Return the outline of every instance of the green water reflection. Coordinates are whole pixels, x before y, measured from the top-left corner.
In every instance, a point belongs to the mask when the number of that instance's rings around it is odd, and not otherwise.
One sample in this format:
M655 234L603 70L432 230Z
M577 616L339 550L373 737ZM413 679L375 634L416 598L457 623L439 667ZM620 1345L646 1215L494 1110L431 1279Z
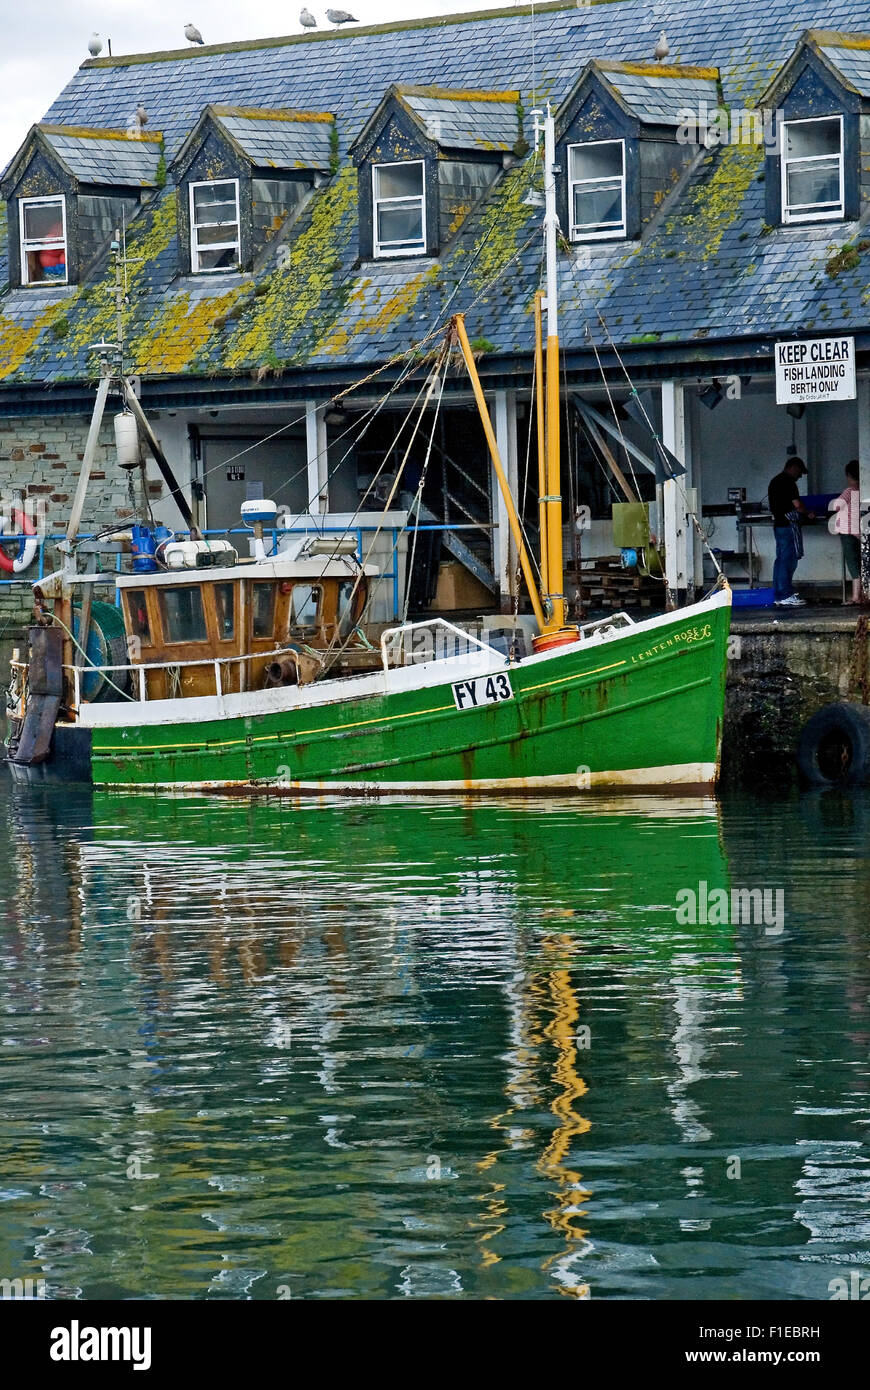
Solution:
M60 792L15 793L3 783L6 840L0 873L0 1086L0 1277L42 1279L53 1297L414 1297L827 1298L829 1279L870 1259L868 1128L868 802L827 798L781 803L675 801L354 803L183 799ZM782 924L678 922L677 894L705 885L704 893L741 886L783 891Z

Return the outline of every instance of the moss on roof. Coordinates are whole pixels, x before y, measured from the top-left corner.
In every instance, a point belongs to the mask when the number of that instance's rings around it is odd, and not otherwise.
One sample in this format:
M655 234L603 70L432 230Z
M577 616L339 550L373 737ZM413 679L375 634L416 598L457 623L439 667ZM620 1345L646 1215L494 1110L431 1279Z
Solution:
M44 124L40 124L37 128L47 135L60 135L72 138L104 140L123 140L133 143L149 142L161 144L163 137L160 131L132 133L128 130Z
M266 109L219 104L211 104L210 108L217 116L234 116L241 119L264 121L311 123L334 123L336 117L331 113L301 111L288 108Z

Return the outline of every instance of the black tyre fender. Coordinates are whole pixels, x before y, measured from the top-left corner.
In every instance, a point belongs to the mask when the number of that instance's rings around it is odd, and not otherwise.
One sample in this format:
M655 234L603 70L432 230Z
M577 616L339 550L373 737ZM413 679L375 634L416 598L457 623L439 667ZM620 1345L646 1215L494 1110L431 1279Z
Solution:
M818 786L849 785L854 786L870 784L870 707L852 701L826 705L810 718L801 732L796 755L799 770L806 783Z

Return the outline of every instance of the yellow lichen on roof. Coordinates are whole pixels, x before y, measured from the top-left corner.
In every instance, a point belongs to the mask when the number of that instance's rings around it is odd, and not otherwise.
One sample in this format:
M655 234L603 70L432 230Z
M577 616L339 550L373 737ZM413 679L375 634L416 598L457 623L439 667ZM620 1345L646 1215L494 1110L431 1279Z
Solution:
M756 176L765 152L762 146L734 144L720 148L710 178L698 183L693 189L687 206L680 215L679 228L683 238L683 247L678 253L678 259L710 259L717 254L725 231L738 217L748 188ZM672 218L664 229L671 235L678 224Z
M142 335L129 346L129 357L138 373L153 375L173 375L185 371L206 345L213 334L218 319L230 309L245 287L236 285L223 294L191 302L190 294L186 292L172 294Z
M112 128L105 129L71 126L40 125L38 129L46 134L81 139L103 139L120 140L136 143L146 142L161 143L163 139L162 133L157 131L132 133L128 131Z
M482 289L492 283L505 269L519 249L521 234L528 225L532 209L524 202L539 163L538 158L530 158L508 171L500 182L496 184L483 209L478 235L478 248L472 283L476 289Z
M297 122L304 123L334 123L335 119L334 114L330 113L297 110L290 108L280 108L266 109L216 104L210 108L219 116L234 116L238 118L263 121Z
M167 190L152 209L143 210L128 228L127 243L128 265L128 297L123 313L125 328L130 325L143 283L148 277L158 256L167 248L176 235L177 200L175 190ZM117 334L114 286L110 276L105 274L93 284L79 287L71 306L79 310L71 320L74 326L66 345L71 355L100 340L115 341Z
M862 33L821 30L809 30L807 36L809 41L821 47L839 47L849 49L870 49L870 36Z
M54 318L64 311L69 301L65 300L48 307L40 314L28 323L22 323L4 314L0 315L0 378L13 376L31 352L43 329L49 326Z
M410 313L423 289L437 278L440 268L436 263L409 278L371 313L364 313L350 322L340 322L319 347L318 352L333 355L341 354L355 335L378 334L384 332L397 320ZM367 301L366 289L372 282L367 281L356 290L351 299L365 305Z
M696 79L717 80L719 76L718 68L628 62L620 63L614 62L610 63L602 62L595 64L599 71L619 73L630 75L687 79Z
M516 104L521 98L518 90L500 91L459 89L455 90L436 86L416 86L398 85L397 90L400 95L424 97L441 100L472 101Z
M269 273L257 288L264 291L253 298L222 356L224 364L231 369L271 362L277 357L276 342L283 343L283 352L293 357L292 341L298 336L301 342L329 330L323 321L328 319L330 328L341 307L340 296L335 283L336 270L355 226L351 214L356 205L357 191L356 169L349 165L341 170L331 185L314 201L309 223L300 231L282 264Z

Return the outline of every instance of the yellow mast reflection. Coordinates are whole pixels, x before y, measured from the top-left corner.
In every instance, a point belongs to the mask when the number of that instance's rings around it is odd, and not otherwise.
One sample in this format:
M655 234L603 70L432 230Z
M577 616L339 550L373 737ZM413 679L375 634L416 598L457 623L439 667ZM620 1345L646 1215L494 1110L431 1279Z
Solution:
M554 1193L555 1205L544 1212L544 1217L565 1242L565 1249L549 1257L541 1267L555 1277L560 1293L575 1298L589 1298L589 1286L575 1275L573 1268L576 1259L590 1248L587 1241L588 1230L575 1225L575 1219L586 1214L581 1206L592 1194L581 1185L581 1174L565 1164L574 1139L590 1129L590 1121L575 1111L575 1104L589 1089L577 1072L577 1030L579 1011L568 969L554 969L548 977L553 1018L543 1031L557 1049L553 1078L561 1089L551 1101L550 1108L558 1123L537 1165L539 1173L559 1185ZM550 938L544 945L553 949L571 949L577 944L571 937Z
M541 1213L565 1245L546 1259L542 1267L554 1279L560 1294L579 1299L590 1298L590 1286L576 1275L572 1266L589 1251L588 1230L574 1224L584 1213L581 1205L592 1193L582 1186L582 1174L565 1164L575 1138L589 1130L590 1121L575 1111L575 1104L589 1089L577 1071L577 1033L579 1010L568 969L558 968L513 981L510 996L515 1009L514 1046L508 1055L510 1064L505 1090L511 1105L489 1122L506 1142L490 1151L477 1165L480 1172L490 1172L505 1152L528 1145L534 1138L533 1129L511 1125L511 1118L541 1101L534 1065L546 1040L553 1044L556 1053L552 1076L557 1088L548 1106L558 1123L536 1165L538 1172L555 1184L554 1205ZM504 1229L508 1208L506 1184L493 1177L488 1193L480 1195L484 1209L478 1224L486 1228L478 1238L484 1269L501 1260L493 1245ZM576 950L577 940L565 935L544 940L544 949L562 952ZM541 1029L540 1015L549 1012L551 1020Z

